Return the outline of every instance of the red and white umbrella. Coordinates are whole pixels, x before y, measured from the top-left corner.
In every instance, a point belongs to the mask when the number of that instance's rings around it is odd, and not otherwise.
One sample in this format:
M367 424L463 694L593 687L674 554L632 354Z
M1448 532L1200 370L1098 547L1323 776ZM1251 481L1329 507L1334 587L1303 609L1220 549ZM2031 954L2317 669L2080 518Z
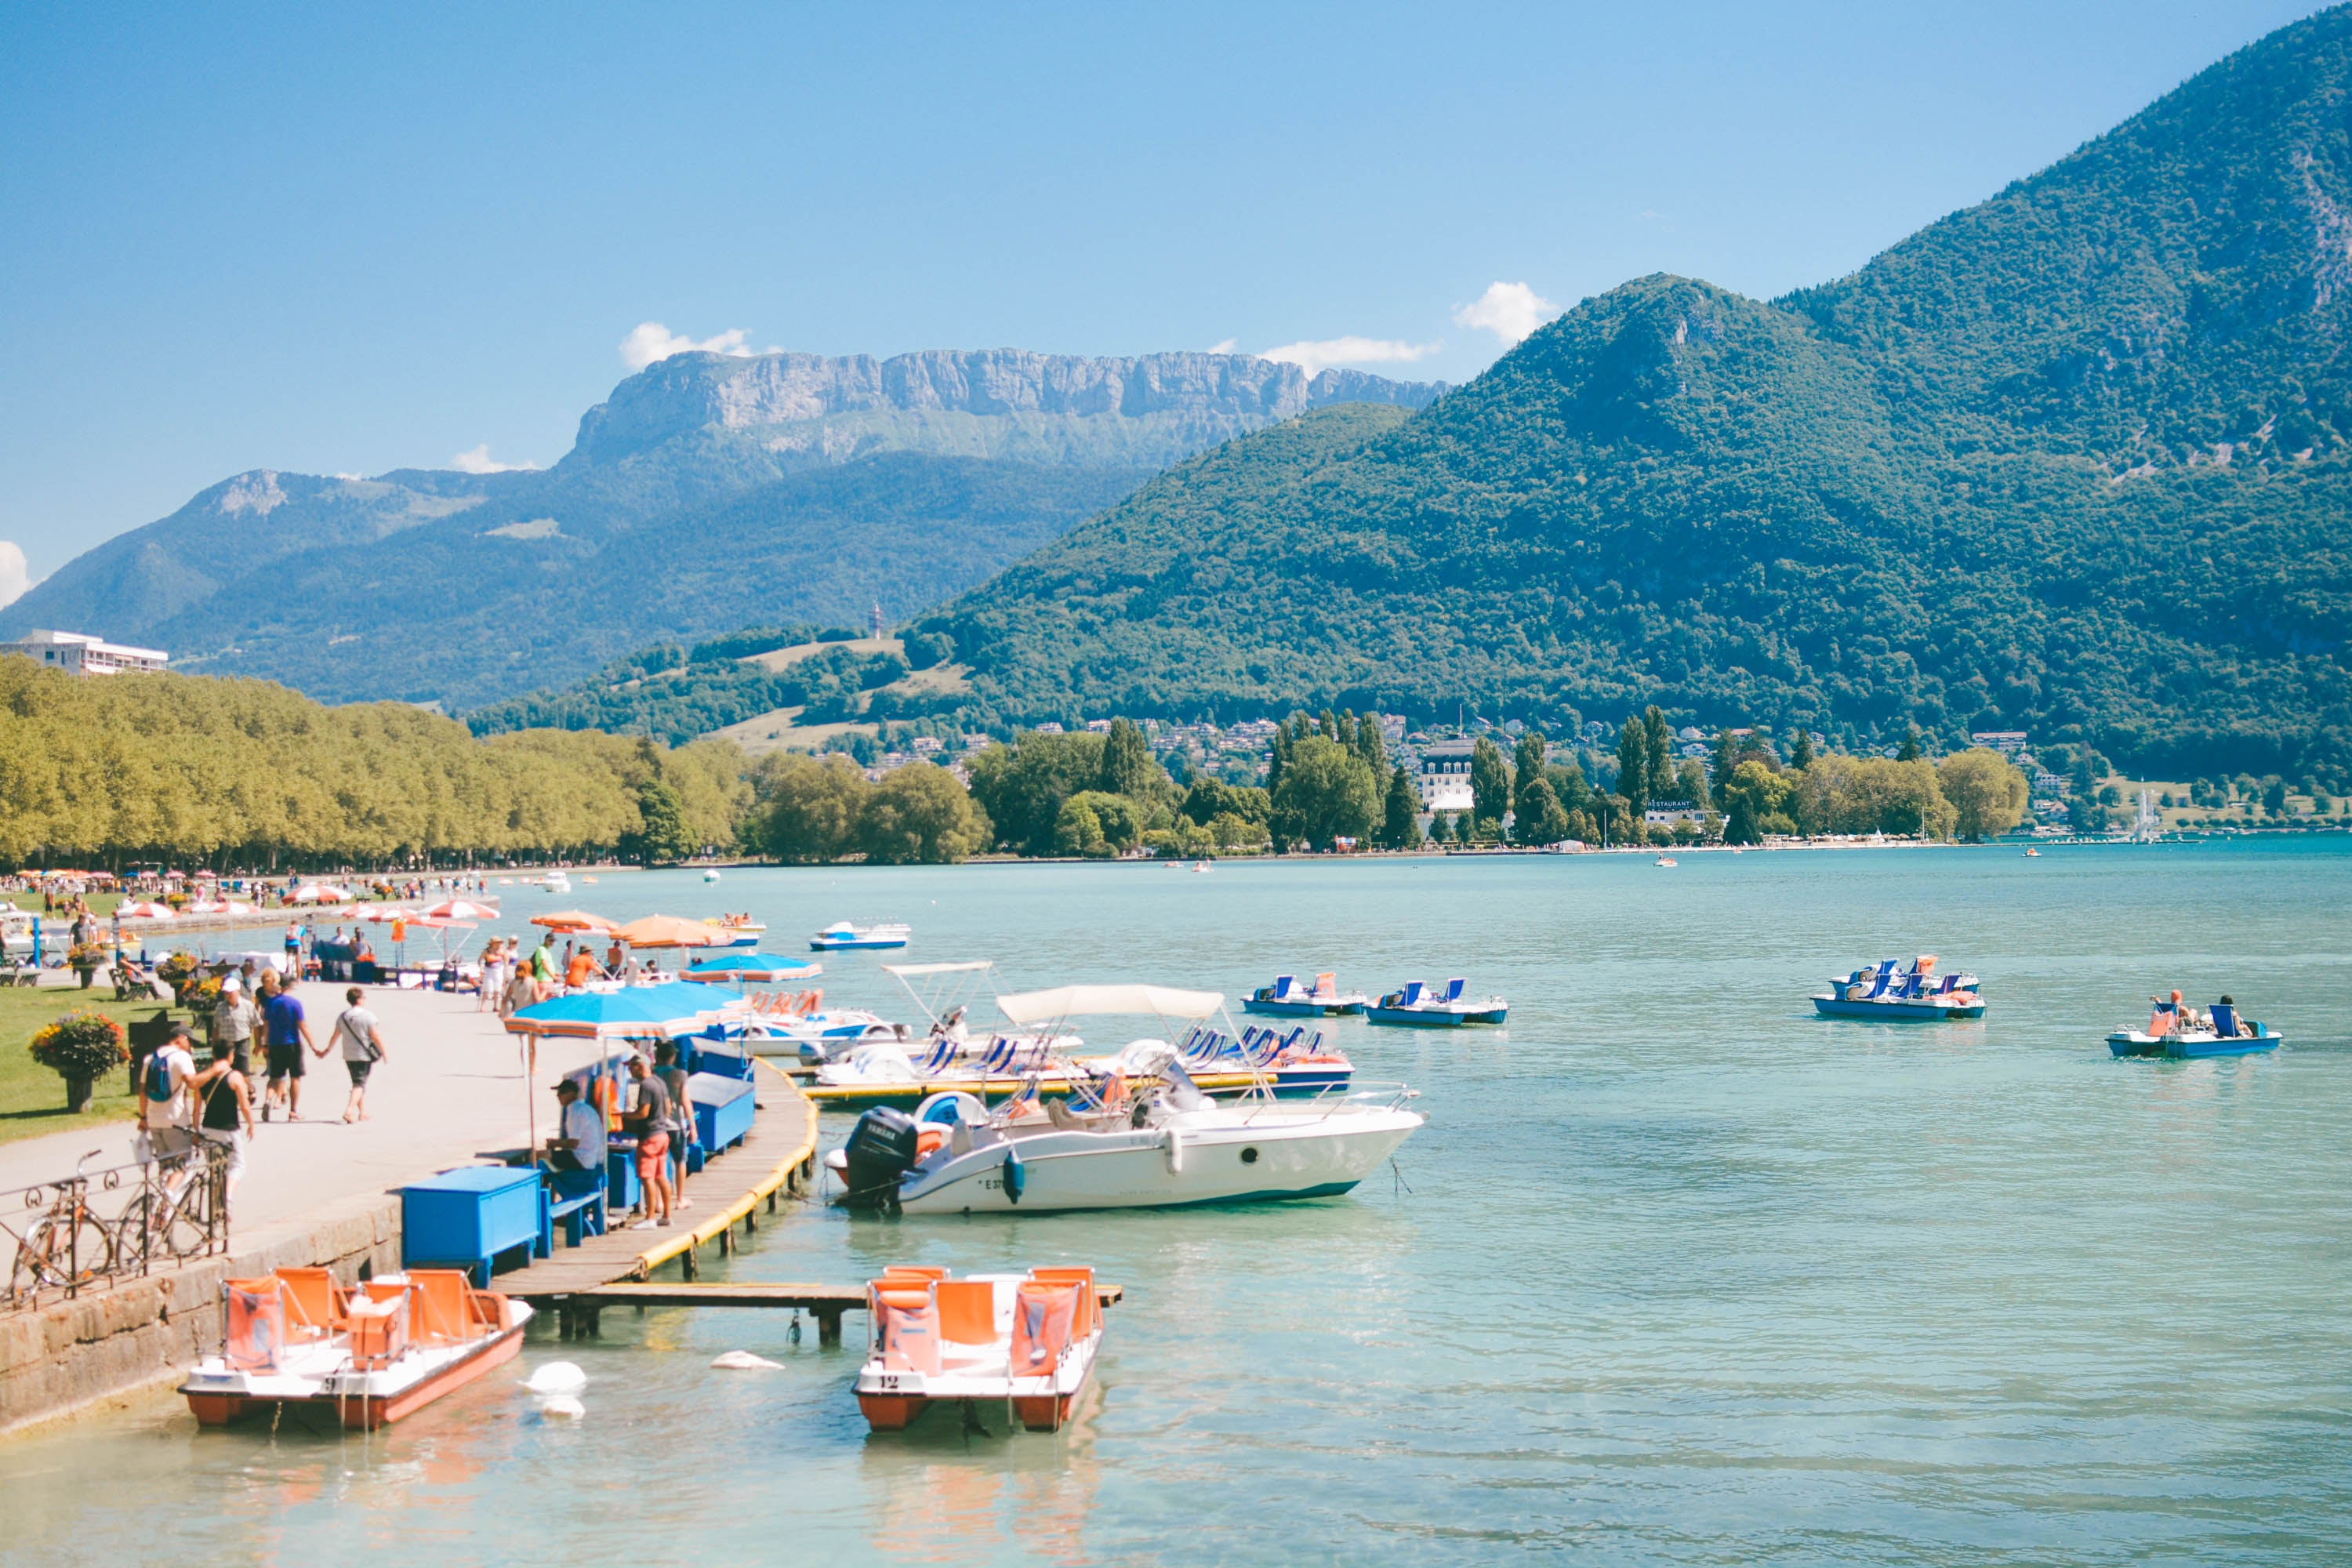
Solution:
M256 906L241 900L208 898L189 903L184 913L206 915L215 914L239 915L256 913Z
M170 920L177 918L178 912L166 904L152 900L127 900L118 906L115 911L116 918L130 920Z
M499 910L493 907L461 899L453 899L430 907L424 911L425 916L442 920L474 922L499 918Z
M289 897L289 901L299 903L335 903L351 901L352 895L343 889L323 884L309 884L297 888Z

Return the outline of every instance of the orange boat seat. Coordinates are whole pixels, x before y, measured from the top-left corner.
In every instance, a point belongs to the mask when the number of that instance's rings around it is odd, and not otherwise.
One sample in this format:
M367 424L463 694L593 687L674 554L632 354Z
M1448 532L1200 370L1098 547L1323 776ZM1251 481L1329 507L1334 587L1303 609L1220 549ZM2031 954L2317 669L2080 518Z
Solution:
M1076 1284L1082 1287L1081 1308L1077 1333L1081 1338L1098 1330L1101 1325L1100 1304L1092 1267L1037 1268L1030 1272L1032 1279L1042 1284Z
M289 1332L294 1340L318 1339L331 1332L343 1311L347 1293L325 1267L282 1268L273 1272L285 1289Z
M415 1330L418 1338L459 1341L478 1337L481 1328L471 1308L473 1292L464 1270L419 1268L408 1271L409 1283L415 1294Z
M935 1290L940 1311L940 1332L942 1340L953 1344L984 1346L995 1344L994 1285L988 1280L940 1281Z

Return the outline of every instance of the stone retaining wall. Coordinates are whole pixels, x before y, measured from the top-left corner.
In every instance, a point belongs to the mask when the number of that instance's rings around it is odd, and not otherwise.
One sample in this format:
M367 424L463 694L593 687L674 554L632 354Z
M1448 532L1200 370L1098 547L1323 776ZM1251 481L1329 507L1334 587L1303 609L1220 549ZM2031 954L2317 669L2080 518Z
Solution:
M0 1435L167 1386L195 1359L219 1347L221 1283L284 1267L327 1266L347 1282L367 1273L392 1273L400 1267L400 1199L392 1194L352 1201L295 1224L264 1228L250 1237L234 1237L228 1255L33 1309L0 1311Z

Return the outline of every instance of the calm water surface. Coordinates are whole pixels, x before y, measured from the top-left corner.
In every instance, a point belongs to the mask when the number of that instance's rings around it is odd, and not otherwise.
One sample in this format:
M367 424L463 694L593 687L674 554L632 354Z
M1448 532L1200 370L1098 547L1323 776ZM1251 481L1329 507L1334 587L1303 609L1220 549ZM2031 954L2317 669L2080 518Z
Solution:
M2342 1562L2352 1555L2352 1170L2351 845L2277 846L1686 855L1673 871L1634 857L1220 866L1210 877L1135 866L732 872L714 889L688 875L607 876L565 900L616 914L753 910L788 952L834 918L910 920L919 958L994 957L1009 989L1095 978L1243 990L1283 970L1336 967L1350 987L1457 973L1513 1001L1509 1031L1444 1037L1339 1026L1363 1078L1412 1080L1432 1119L1398 1163L1348 1198L1220 1212L889 1223L805 1206L737 1258L742 1277L857 1281L888 1260L986 1268L1076 1259L1128 1286L1082 1418L1064 1436L967 1436L941 1412L916 1434L869 1439L847 1387L859 1352L789 1343L782 1313L607 1312L601 1343L532 1342L523 1365L565 1356L587 1367L586 1420L551 1425L503 1373L374 1438L199 1432L167 1405L0 1447L0 1562L340 1563L374 1548L416 1562L856 1561L1478 1562L1540 1553L1664 1563ZM1815 1020L1803 998L1832 970L1920 950L1981 973L1992 1007L1983 1025L1890 1026ZM2099 1041L2172 984L2203 1002L2226 990L2294 1043L2269 1058L2196 1064L2114 1063ZM888 1005L896 991L869 953L827 959L833 999ZM775 1373L719 1373L709 1359L739 1347L783 1362ZM506 889L517 915L545 896Z

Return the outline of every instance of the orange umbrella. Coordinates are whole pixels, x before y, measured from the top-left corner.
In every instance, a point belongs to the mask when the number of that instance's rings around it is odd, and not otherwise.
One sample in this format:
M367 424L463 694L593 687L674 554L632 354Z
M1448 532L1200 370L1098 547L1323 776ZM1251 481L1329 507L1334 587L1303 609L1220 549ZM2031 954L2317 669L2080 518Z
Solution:
M568 910L533 916L529 922L561 933L607 932L618 930L617 924L603 917L578 910Z
M735 933L719 931L705 923L669 916L652 916L618 927L612 934L633 948L688 948L729 946L736 940Z

